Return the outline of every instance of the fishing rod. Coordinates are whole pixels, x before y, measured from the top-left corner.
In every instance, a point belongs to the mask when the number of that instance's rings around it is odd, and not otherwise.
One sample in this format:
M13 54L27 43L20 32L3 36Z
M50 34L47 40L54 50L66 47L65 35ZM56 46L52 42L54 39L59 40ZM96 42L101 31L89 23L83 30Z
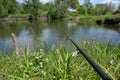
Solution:
M80 52L82 56L85 57L85 58L89 63L95 70L102 78L104 80L112 80L101 68L97 63L95 63L93 59L86 53L72 40L67 34L65 34L68 40L70 40L75 47L76 47L77 51L79 51L79 54Z

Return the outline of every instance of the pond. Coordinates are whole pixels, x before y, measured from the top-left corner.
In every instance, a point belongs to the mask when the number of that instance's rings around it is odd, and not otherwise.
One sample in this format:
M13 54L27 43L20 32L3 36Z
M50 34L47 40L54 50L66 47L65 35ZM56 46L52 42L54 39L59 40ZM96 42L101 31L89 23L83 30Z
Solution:
M14 33L16 37L19 48L24 49L29 47L31 51L35 51L38 48L42 46L42 49L46 44L49 48L50 47L59 43L60 42L64 42L62 43L66 44L65 36L63 34L64 32L68 34L74 41L78 43L81 42L86 41L91 42L93 40L97 40L95 41L101 42L103 41L107 43L108 42L111 40L112 44L116 45L120 44L120 31L119 31L116 29L114 29L108 28L103 25L98 25L94 23L84 22L67 21L63 21L45 22L38 22L20 21L22 22L6 23L8 22L0 23L0 52L8 53L12 53L14 50L14 45L11 37L11 33ZM70 43L66 45L69 47L72 45ZM108 25L107 25L108 27L110 26Z

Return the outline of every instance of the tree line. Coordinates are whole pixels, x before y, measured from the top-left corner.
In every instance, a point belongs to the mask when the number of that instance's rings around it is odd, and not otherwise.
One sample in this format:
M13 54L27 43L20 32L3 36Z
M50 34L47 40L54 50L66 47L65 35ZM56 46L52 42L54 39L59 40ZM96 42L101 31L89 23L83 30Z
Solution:
M0 17L5 17L9 15L9 14L13 14L17 12L17 1L15 0L0 0Z
M0 0L0 17L6 17L10 15L20 14L23 15L29 15L29 19L37 19L42 16L45 15L49 16L52 19L57 19L65 17L69 11L68 12L68 8L76 9L77 11L75 12L79 15L104 15L110 13L112 13L115 9L115 5L111 3L107 4L96 4L94 7L93 4L89 1L91 0L84 0L84 2L81 6L78 0L54 0L48 3L44 4L43 4L37 0L24 0L24 2L22 3L20 3L15 0ZM118 10L120 10L120 4L117 9Z

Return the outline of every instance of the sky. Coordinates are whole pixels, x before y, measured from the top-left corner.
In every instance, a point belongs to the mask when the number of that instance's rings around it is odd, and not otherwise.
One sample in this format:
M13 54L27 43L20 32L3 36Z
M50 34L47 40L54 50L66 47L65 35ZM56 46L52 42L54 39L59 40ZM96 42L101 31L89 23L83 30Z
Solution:
M106 3L110 3L111 2L115 4L116 5L120 4L120 0L90 0L90 3L91 1L93 5L97 4ZM40 0L40 2L45 3L49 2L50 1L52 0ZM80 4L83 4L84 2L84 0L79 0ZM19 1L21 3L24 1L22 0L16 0Z

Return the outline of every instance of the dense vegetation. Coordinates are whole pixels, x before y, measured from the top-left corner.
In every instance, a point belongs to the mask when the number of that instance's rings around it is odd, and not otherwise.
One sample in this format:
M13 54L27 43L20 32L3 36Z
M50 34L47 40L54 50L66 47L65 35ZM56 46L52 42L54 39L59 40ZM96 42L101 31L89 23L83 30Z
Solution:
M15 56L15 55L16 54L3 56L4 55L0 54L0 75L0 79L5 80L45 80L70 80L98 80L102 79L100 77L94 70L90 65L85 59L82 55L72 56L73 51L66 51L66 49L64 47L63 43L59 43L58 47L53 46L48 52L44 52L41 48L38 52L34 52L30 53L29 51L29 47L28 49L24 51L24 50L20 53L22 58L18 59ZM101 43L93 41L92 44L92 45L87 42L82 43L81 46L89 54L103 69L113 80L119 80L120 78L120 53L119 55L120 49L120 45L114 46L109 42L108 44L101 42Z
M93 4L89 1L91 0L85 0L83 5L79 4L78 0L53 0L53 2L48 2L50 3L43 4L37 0L24 0L24 2L22 3L20 3L15 0L0 0L0 17L6 17L11 15L15 16L16 15L28 15L29 17L29 19L38 19L43 16L47 15L49 18L54 19L58 19L67 17L75 13L75 16L84 15L89 15L98 16L102 15L111 14L113 13L115 9L115 5L112 3L100 4L96 4L94 7ZM77 11L75 12L70 12L68 9L70 8L74 9ZM120 4L116 10L120 11Z
M17 4L16 0L0 0L0 17L5 17L11 14L13 14L17 13Z

